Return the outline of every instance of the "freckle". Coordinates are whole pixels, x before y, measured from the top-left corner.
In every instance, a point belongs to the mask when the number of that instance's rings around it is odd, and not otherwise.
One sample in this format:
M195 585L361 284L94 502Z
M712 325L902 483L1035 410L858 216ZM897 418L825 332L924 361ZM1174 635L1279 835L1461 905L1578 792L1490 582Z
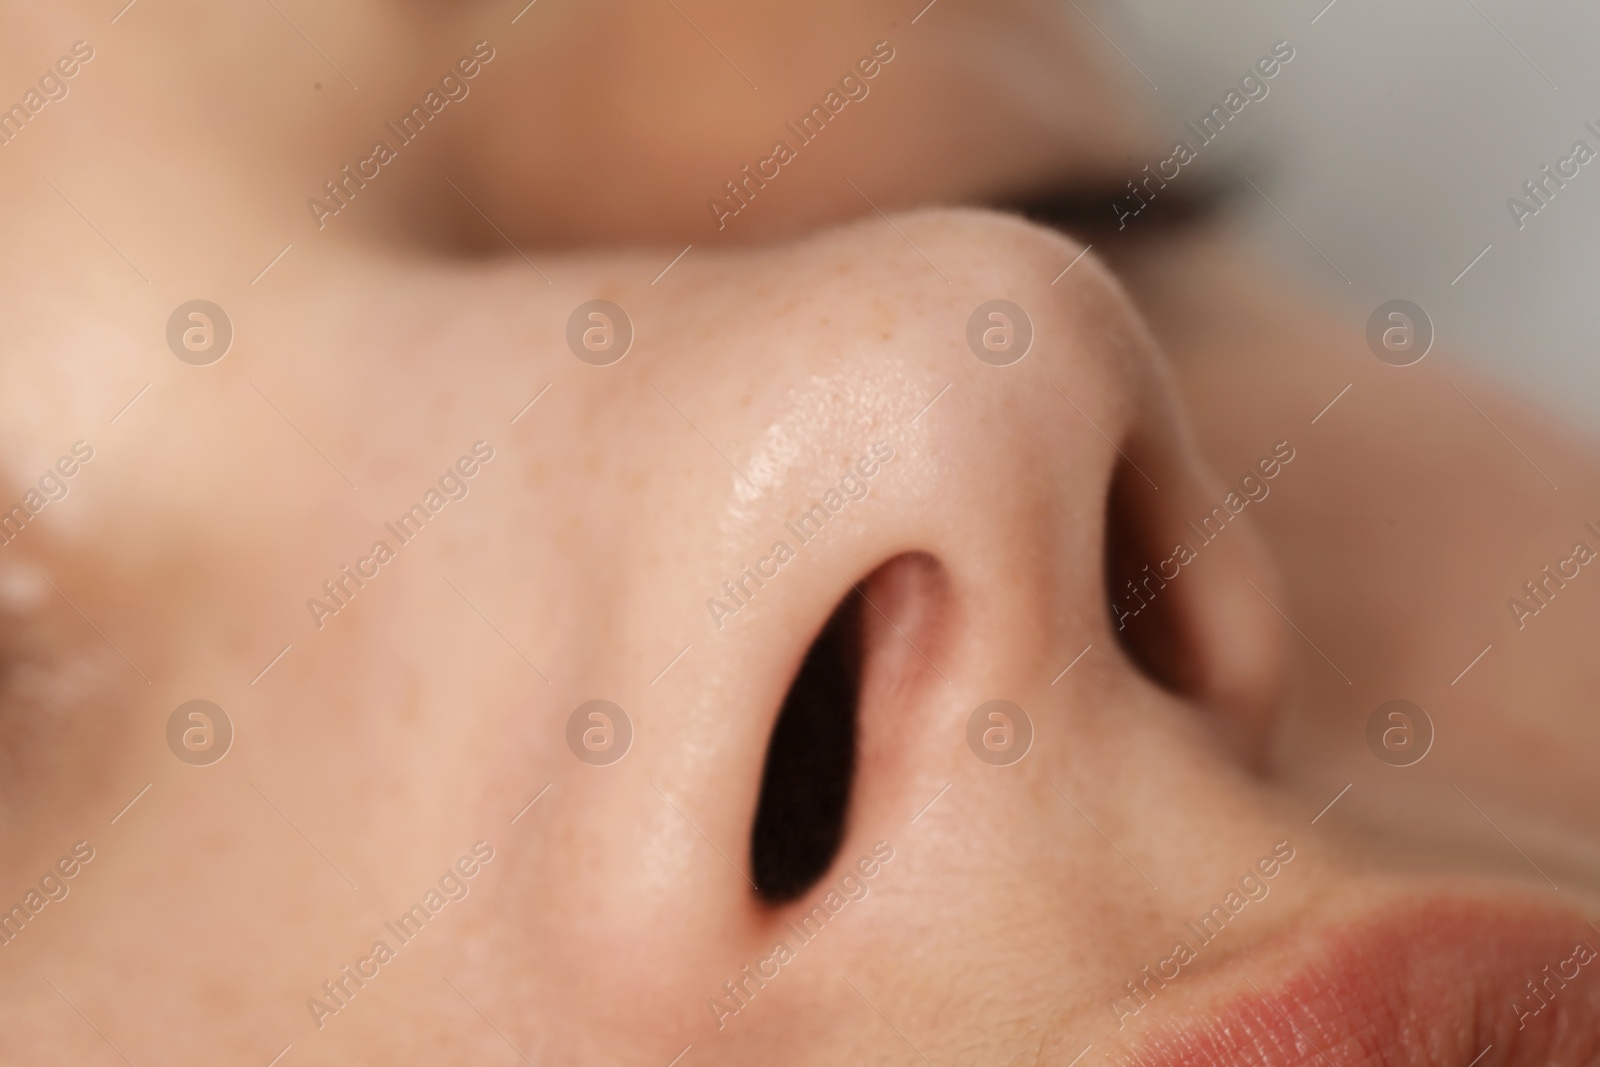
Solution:
M421 707L421 697L419 685L414 677L407 677L404 682L404 697L399 703L399 721L408 725L417 722L420 717Z
M238 987L230 983L207 983L206 988L199 995L208 1012L213 1013L213 1017L229 1017L248 1006L248 999Z

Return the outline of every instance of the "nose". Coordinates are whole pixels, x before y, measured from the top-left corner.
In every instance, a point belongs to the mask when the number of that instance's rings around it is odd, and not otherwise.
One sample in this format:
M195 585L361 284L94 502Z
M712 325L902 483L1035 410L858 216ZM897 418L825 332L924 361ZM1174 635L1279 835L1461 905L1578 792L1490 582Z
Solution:
M1241 487L1216 478L1197 461L1157 353L1115 280L1079 247L1014 219L975 213L935 212L858 225L789 249L682 264L673 293L632 296L637 352L626 377L571 373L591 421L624 411L631 441L653 458L649 480L611 469L569 504L589 517L585 558L606 564L558 582L570 620L544 726L570 740L548 764L554 791L534 827L526 935L551 961L537 971L548 1056L669 1058L686 1044L734 1062L766 1057L796 1020L832 1003L859 1023L863 1003L822 976L847 939L826 935L891 896L909 901L934 881L997 901L1008 881L1079 886L1018 822L1073 816L1071 791L1144 775L1168 746L1207 748L1246 765L1270 733L1283 645L1269 567L1240 513ZM869 952L852 979L865 990L875 967ZM604 756L621 731L632 735L623 758ZM855 945L871 944L872 924L861 918ZM898 916L914 927L943 913Z

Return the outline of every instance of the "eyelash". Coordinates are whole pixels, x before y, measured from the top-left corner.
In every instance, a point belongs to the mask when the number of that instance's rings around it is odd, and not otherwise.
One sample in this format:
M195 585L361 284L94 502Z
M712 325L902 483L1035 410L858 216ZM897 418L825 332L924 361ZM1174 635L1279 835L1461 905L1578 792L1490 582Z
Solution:
M1120 231L1115 205L1128 199L1127 182L1099 178L1053 187L996 202L990 206L1012 212L1076 238L1109 239ZM1138 232L1153 236L1215 220L1227 211L1243 187L1241 180L1232 173L1213 178L1196 177L1191 184L1153 196L1141 214Z

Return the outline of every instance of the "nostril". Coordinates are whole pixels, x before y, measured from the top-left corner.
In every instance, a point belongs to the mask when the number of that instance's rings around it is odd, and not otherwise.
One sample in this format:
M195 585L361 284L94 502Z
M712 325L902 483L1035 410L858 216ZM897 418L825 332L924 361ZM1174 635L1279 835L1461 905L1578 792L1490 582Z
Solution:
M1160 566L1172 551L1160 552L1154 503L1147 498L1154 492L1128 460L1123 460L1114 472L1107 501L1104 557L1106 593L1114 633L1125 652L1143 672L1167 689L1186 696L1195 696L1204 683L1203 666L1191 636L1187 631L1180 598L1170 594Z
M752 835L753 880L761 897L770 903L785 903L802 895L818 881L834 860L843 838L856 762L856 732L861 658L858 596L852 594L836 609L811 646L786 697L769 742Z
M1214 481L1197 462L1186 460L1180 448L1143 448L1138 438L1128 442L1131 454L1113 473L1105 510L1104 583L1111 628L1128 659L1147 676L1200 711L1223 745L1251 764L1261 764L1283 696L1284 627L1269 598L1274 578L1271 563L1247 521L1239 521L1248 498ZM1144 477L1144 470L1155 470L1161 490Z

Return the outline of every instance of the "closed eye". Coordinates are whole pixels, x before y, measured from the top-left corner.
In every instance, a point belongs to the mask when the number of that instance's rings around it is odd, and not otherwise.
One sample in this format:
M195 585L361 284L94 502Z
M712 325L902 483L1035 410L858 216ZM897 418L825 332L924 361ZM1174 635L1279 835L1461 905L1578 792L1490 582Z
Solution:
M1125 176L1043 185L1028 193L999 199L988 206L1012 212L1086 243L1098 243L1121 237L1155 237L1218 219L1232 206L1245 184L1233 175L1183 174L1162 186L1152 182L1148 188L1142 184L1144 173L1136 170Z

